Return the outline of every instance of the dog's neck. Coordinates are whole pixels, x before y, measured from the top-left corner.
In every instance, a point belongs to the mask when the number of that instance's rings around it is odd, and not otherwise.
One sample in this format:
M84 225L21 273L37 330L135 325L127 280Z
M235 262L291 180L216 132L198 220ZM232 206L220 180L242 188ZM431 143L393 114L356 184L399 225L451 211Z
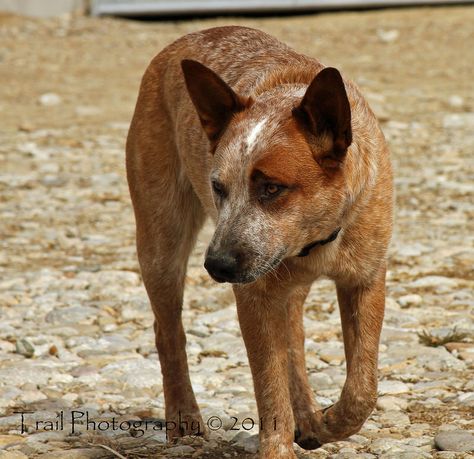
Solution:
M327 244L335 240L341 230L341 227L339 227L327 238L323 240L318 240L306 245L300 252L297 256L300 257L304 257L308 255L312 249L318 246L322 246Z

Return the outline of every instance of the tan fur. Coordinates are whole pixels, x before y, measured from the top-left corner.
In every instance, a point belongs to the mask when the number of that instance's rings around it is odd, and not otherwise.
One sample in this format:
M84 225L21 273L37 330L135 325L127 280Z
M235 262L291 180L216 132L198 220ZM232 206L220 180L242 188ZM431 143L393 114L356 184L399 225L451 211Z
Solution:
M301 55L262 32L241 27L222 27L187 35L164 49L151 63L144 75L127 142L127 173L137 226L137 249L143 277L155 316L156 343L162 368L167 421L188 420L169 432L170 438L192 433L191 422L203 424L189 378L181 313L186 262L206 215L217 224L208 254L237 246L244 257L241 269L246 277L234 284L238 315L254 381L259 416L264 420L259 449L261 458L294 458L293 441L308 449L326 442L341 440L358 431L373 409L376 400L378 343L383 319L386 253L392 227L392 175L388 150L377 120L353 83L343 80L351 112L352 142L342 153L333 153L337 142L326 132L311 134L294 115L308 88L323 67L317 60ZM339 401L324 412L317 406L307 379L304 356L303 304L312 282L324 274L335 281L341 313L348 376ZM180 64L185 59L194 59L212 70L235 91L238 108L223 123L192 105L206 102L212 96L195 89L192 103ZM267 202L255 199L270 179L287 186L278 198ZM310 242L327 238L337 227L342 227L336 241L313 249L308 257L295 256ZM226 186L226 199L213 195L211 178ZM188 86L206 73L190 65ZM205 76L217 88L212 76Z

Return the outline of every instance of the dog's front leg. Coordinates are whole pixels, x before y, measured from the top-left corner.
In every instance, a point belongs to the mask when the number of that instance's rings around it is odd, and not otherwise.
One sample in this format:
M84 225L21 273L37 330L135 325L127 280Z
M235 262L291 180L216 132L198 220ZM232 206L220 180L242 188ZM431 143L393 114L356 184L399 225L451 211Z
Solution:
M288 365L288 312L287 308L288 292L282 292L272 286L264 288L255 284L249 285L235 285L234 290L236 296L238 316L247 351L253 379L260 422L259 447L259 454L262 459L291 459L296 458L293 448L294 428L294 423L289 390Z
M377 372L378 348L384 312L385 298L385 267L378 274L376 278L370 285L349 287L345 285L337 284L337 290L341 316L346 357L347 376L340 399L337 403L320 415L318 422L316 436L321 443L340 440L358 432L374 408L377 396Z
M309 383L305 359L305 334L303 325L304 307L304 302L311 287L307 286L296 289L290 296L288 302L289 320L289 337L288 350L289 362L290 392L295 422L295 441L302 447L306 449L315 449L321 445L315 437L312 427L312 421L315 415L319 412L321 408L314 398L312 389Z

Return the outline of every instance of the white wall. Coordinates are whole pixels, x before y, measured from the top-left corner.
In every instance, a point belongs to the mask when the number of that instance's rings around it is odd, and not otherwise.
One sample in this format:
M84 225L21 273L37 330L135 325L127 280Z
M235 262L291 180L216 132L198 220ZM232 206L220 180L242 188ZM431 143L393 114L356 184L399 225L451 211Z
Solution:
M60 15L66 13L83 10L88 2L87 0L0 0L0 11L5 11L23 15L41 17L48 17Z

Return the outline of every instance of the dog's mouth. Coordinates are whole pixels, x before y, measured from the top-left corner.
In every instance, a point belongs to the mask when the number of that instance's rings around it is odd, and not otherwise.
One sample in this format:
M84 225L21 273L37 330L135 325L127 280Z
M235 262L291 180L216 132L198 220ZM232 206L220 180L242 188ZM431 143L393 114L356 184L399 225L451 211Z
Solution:
M250 283L256 280L260 276L256 276L251 273L238 273L231 277L224 277L217 275L214 273L209 273L209 274L213 280L219 283L223 283L227 282L233 284L245 284Z
M266 263L259 264L259 267L254 271L250 271L248 279L246 282L240 282L243 283L249 283L253 282L257 280L263 276L269 274L274 274L277 278L276 270L283 260L284 254L286 253L286 249L281 250L276 256L269 261L264 262Z

